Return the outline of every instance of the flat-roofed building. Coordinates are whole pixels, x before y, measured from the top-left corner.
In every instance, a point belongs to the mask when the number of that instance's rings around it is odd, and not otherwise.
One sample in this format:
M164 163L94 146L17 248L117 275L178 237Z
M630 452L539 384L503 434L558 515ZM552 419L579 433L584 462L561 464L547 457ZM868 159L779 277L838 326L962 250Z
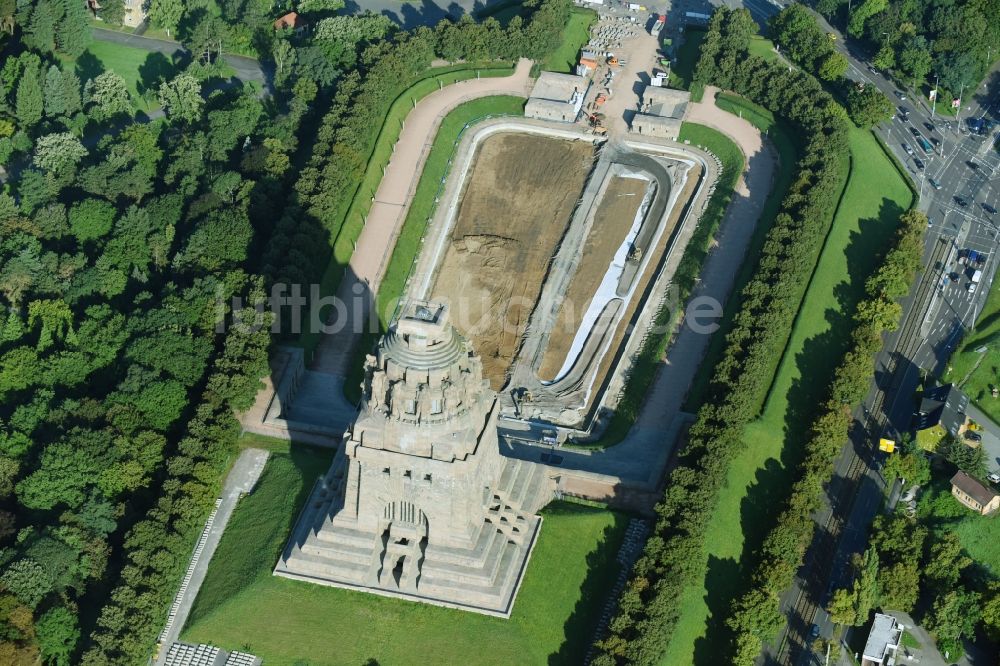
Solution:
M589 80L582 76L549 72L542 72L535 83L530 97L525 107L525 117L562 122L575 122L582 108L585 96L590 84Z
M673 140L677 139L690 99L690 92L654 86L646 86L643 92L640 108L640 112L633 117L631 127L632 132L646 136Z
M880 666L892 664L901 639L903 628L893 616L876 613L873 624L862 655L862 666Z

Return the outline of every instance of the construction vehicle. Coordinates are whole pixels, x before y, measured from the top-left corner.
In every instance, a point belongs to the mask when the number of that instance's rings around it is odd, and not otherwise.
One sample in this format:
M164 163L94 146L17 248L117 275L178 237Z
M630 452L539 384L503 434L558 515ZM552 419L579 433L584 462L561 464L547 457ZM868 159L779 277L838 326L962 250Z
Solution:
M595 105L599 106L603 104L607 101L607 96L603 93L599 93L594 101Z
M593 133L599 135L603 135L607 133L607 129L604 124L606 117L604 113L593 113L588 116L588 121Z
M619 61L617 57L613 55L609 55L607 59L607 64L610 66L615 67L619 66Z

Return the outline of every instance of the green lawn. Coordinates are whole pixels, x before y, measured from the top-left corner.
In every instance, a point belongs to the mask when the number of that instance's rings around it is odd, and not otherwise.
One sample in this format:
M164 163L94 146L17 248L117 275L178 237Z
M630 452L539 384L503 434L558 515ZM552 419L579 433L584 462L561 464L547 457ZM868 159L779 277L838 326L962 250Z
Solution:
M563 30L562 43L540 63L542 70L555 72L572 73L578 61L579 51L589 40L589 28L597 20L597 14L592 10L573 7L569 19Z
M525 102L524 98L509 96L490 96L464 103L452 110L442 121L429 154L384 276L376 296L377 310L383 317L381 322L383 330L389 325L388 319L402 295L413 264L419 251L426 226L433 214L459 140L465 129L472 123L485 118L506 115L522 115ZM370 350L379 334L367 331L357 350L357 361L351 365L351 374L345 382L345 393L351 402L360 398L360 386L363 376L363 358Z
M428 70L426 77L415 83L398 96L390 107L381 128L367 166L365 175L354 195L352 202L333 241L333 251L320 282L320 296L335 294L345 267L349 261L356 241L364 226L364 220L372 206L372 200L402 129L403 121L417 102L443 86L478 76L509 76L513 71L512 66L486 62L480 69L467 63ZM317 331L305 331L297 342L310 354L314 350L322 334Z
M995 282L990 291L985 305L973 330L968 333L951 358L948 370L945 375L945 380L957 383L979 407L996 421L1000 423L1000 400L992 397L991 390L992 386L1000 386L1000 293L999 282ZM975 351L984 346L988 348L982 353Z
M289 452L274 452L255 491L239 503L212 561L182 639L253 652L271 666L347 664L355 666L375 660L383 665L425 662L452 664L580 664L617 571L615 556L628 521L624 514L558 501L543 511L544 522L511 618L507 620L273 577L271 572L299 509L318 475L327 470L331 452L292 446Z
M140 71L151 55L147 50L93 40L84 53L75 60L75 70L83 82L105 71L113 71L122 76L126 83L136 109L149 110L157 105L151 106L145 102L141 94L142 78Z
M801 306L760 419L746 427L747 447L734 459L707 531L708 571L705 585L687 591L682 613L663 664L695 663L700 664L721 663L718 649L728 643L724 622L733 599L741 593L754 566L753 553L773 524L776 508L786 495L791 476L789 466L797 463L802 442L818 401L823 399L831 375L846 347L851 328L850 315L863 293L864 282L878 264L879 254L892 235L898 216L912 205L912 193L869 131L854 129L850 135L852 168L846 189Z
M775 60L778 56L774 50L774 46L771 40L758 36L751 37L749 48L750 55L755 55L760 57L767 61Z

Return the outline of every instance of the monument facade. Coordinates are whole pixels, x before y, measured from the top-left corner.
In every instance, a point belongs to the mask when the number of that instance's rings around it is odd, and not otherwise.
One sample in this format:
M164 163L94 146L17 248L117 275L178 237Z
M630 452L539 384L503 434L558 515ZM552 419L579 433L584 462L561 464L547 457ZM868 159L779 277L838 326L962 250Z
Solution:
M482 375L482 361L450 324L446 306L416 300L407 305L372 357L367 357L362 408L327 474L319 480L274 571L275 575L508 617L542 522L535 512L551 499L555 485L540 465L500 455L496 425L498 414L496 395Z

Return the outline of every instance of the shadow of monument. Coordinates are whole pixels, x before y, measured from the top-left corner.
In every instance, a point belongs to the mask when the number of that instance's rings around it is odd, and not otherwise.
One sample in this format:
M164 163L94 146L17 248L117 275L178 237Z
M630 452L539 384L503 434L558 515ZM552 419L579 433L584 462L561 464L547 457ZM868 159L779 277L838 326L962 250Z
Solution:
M564 624L564 640L558 652L548 655L549 666L574 665L584 662L587 650L590 646L605 604L608 600L620 568L615 560L629 521L629 516L615 511L613 524L606 527L595 549L587 555L586 562L588 573L580 589L580 595L571 614ZM604 510L563 502L544 510L543 514L554 511L565 513L578 513L600 511Z

